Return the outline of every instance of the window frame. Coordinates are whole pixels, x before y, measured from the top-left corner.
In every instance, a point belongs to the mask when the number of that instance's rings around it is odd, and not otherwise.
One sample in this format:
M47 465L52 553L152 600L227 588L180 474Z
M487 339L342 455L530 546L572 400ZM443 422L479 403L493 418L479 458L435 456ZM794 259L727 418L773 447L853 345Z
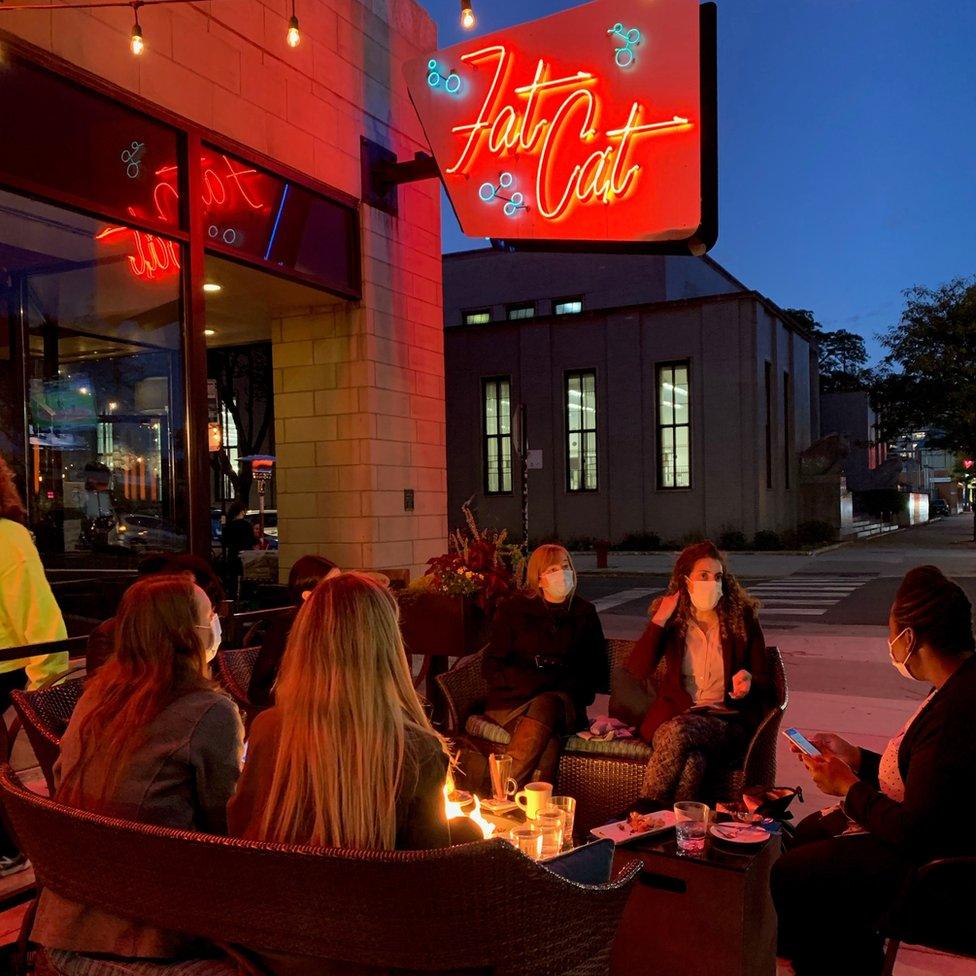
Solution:
M584 296L579 295L575 296L565 297L552 300L552 311L554 316L569 316L582 314L585 309L584 302ZM580 306L579 310L569 311L559 311L559 306L571 303L578 302Z
M792 420L792 402L791 377L788 370L783 370L782 375L783 387L782 391L783 415L784 428L783 432L784 468L785 490L791 490L792 443L793 439Z
M774 478L772 452L773 448L773 426L772 422L773 406L773 363L767 359L764 363L765 418L765 428L764 432L765 446L765 465L766 491L773 490L774 486Z
M490 324L492 320L492 315L490 307L481 307L477 308L462 310L462 325L481 325ZM483 315L488 317L484 321L474 322L469 321L469 316L477 316Z
M536 318L538 314L535 300L520 302L510 303L506 305L506 321L523 321ZM531 308L531 313L527 315L513 315L514 312L523 311Z
M666 492L691 490L694 486L693 467L692 412L692 364L690 359L655 362L654 403L656 440L655 447L656 486L657 490ZM685 368L687 377L687 410L688 418L685 423L663 423L661 411L661 395L662 375L665 370L671 371L673 383L675 369ZM672 443L676 443L676 431L681 428L687 429L688 453L688 485L664 485L664 469L662 453L663 438L661 433L666 429L672 430ZM677 467L672 473L676 481ZM673 416L673 398L672 400L672 418Z
M563 390L565 466L565 490L572 495L595 493L599 491L600 480L599 475L599 413L596 369L577 369L564 372ZM569 402L570 382L575 379L580 381L580 408L581 426L575 430L570 428L570 409ZM574 434L581 435L580 458L580 487L573 487L571 483L572 473L570 465L570 437ZM583 426L583 380L589 377L593 379L593 427ZM592 434L594 441L593 460L593 487L586 487L588 469L585 460L587 455L585 448L586 434Z
M509 496L514 493L514 453L512 423L512 386L511 375L500 374L482 377L481 384L481 452L483 473L482 484L484 494L488 497ZM488 430L488 390L493 384L496 388L495 395L496 403L501 401L501 391L498 386L503 383L508 385L508 400L510 409L508 430L505 434L498 432L491 434ZM489 477L491 467L489 447L491 441L497 441L497 472L499 489L491 489ZM509 487L504 489L504 449L507 441L509 468Z

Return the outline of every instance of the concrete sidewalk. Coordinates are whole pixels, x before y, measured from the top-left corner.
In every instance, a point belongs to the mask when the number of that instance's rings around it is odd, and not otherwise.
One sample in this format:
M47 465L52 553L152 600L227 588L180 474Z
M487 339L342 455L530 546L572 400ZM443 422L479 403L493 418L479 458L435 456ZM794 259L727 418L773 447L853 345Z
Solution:
M970 515L960 515L937 520L886 536L849 543L813 554L765 552L731 552L727 554L731 572L745 578L786 576L795 573L843 574L872 572L884 576L900 576L913 566L936 563L948 575L973 575L976 571L976 545L973 541L973 523ZM632 575L670 575L677 552L628 553L624 552L609 552L607 570L597 570L595 552L573 553L573 560L578 570L584 573Z

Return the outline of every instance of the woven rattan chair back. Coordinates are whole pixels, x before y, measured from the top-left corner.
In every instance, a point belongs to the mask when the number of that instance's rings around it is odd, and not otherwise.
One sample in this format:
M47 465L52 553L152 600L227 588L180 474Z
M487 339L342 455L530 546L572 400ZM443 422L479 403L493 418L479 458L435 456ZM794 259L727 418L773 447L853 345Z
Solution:
M261 649L259 646L224 650L218 650L216 658L216 675L218 680L242 711L246 711L252 707L249 698L249 687L254 667Z
M502 976L607 974L610 946L637 870L628 869L608 885L582 886L559 878L500 839L432 851L360 852L287 847L210 836L116 820L70 808L27 791L7 764L0 772L0 793L19 842L32 861L39 882L62 896L153 925L261 951L297 954L365 966L444 973L469 970ZM505 918L504 938L499 938L499 918Z
M60 742L76 705L81 696L84 684L83 678L68 680L48 688L34 691L11 691L11 701L19 718L45 778L50 794L54 792L53 767L60 753Z

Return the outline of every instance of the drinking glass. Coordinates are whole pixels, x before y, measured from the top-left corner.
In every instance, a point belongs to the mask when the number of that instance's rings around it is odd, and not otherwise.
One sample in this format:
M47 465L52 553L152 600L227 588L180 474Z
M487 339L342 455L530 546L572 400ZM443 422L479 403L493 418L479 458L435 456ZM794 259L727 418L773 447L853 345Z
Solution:
M502 753L496 753L489 756L489 767L493 798L497 801L505 801L515 794L517 790L517 783L511 776L513 757Z
M563 811L550 805L546 810L541 811L536 819L535 824L542 838L542 857L552 857L559 853L562 848L565 825L565 815Z
M542 857L543 845L543 834L534 826L515 827L511 833L512 843L520 850L534 860L538 860Z
M693 854L701 854L704 849L709 816L709 808L706 804L695 802L683 801L674 804L677 845L680 851Z
M575 817L576 803L575 798L568 796L554 796L551 802L551 806L563 811L565 818L563 840L563 847L566 849L573 847L573 833Z

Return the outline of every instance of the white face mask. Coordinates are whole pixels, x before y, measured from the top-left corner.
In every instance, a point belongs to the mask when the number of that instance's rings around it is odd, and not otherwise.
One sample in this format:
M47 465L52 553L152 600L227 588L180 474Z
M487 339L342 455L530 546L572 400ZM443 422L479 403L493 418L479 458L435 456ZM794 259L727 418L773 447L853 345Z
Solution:
M915 652L915 648L911 648L905 658L901 661L896 660L894 656L893 649L894 645L904 634L908 632L909 628L904 628L892 641L888 641L890 663L904 677L911 680L916 680L907 667L907 662Z
M692 580L688 580L690 598L695 608L702 611L709 611L715 609L722 596L722 582L718 580Z
M574 571L567 569L553 568L544 573L540 579L540 584L546 596L553 602L562 602L573 591L576 582Z
M215 613L211 619L209 625L196 625L198 629L209 631L209 641L205 650L207 663L210 663L215 657L222 639L222 628L220 619Z

